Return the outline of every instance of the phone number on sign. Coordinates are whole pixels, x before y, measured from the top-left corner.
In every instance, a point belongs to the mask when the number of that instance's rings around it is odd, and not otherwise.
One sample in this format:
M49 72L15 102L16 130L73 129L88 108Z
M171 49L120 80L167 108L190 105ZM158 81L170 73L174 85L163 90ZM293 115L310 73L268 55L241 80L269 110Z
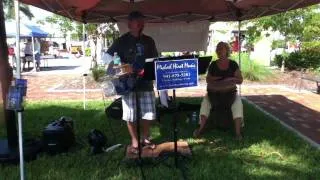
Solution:
M190 73L183 72L185 73L179 73L167 74L163 75L163 78L183 78L190 77Z

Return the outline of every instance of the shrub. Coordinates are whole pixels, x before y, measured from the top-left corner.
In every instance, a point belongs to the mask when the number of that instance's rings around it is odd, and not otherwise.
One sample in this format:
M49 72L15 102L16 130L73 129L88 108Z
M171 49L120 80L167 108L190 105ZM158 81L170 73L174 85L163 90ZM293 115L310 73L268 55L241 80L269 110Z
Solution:
M272 76L273 75L271 71L266 67L260 64L255 60L250 60L249 55L246 53L242 53L241 56L241 70L243 78L252 81L261 81L266 79ZM239 64L238 59L238 54L234 53L236 54L232 54L231 59L233 59L237 61Z
M93 78L95 81L99 81L99 80L103 75L104 77L105 71L104 67L98 66L93 68L92 69L92 74Z
M287 58L285 58L285 67L290 70L300 69L302 68L306 68L306 62L305 64L306 60L305 57L304 57L302 52L292 52L292 54L291 52Z
M283 54L281 55L275 55L274 60L273 61L276 66L281 67L282 63L282 62L284 59L285 58Z
M320 41L314 41L310 42L303 42L301 46L301 49L304 51L315 51L320 52Z
M285 40L276 40L272 41L272 43L271 48L274 49L281 48L285 48L286 47L286 43Z
M304 50L296 52L291 53L288 55L286 54L278 55L275 57L275 61L279 68L281 66L283 58L285 62L285 67L290 70L299 70L303 68L310 69L316 69L320 67L320 51L319 51L312 49L304 49Z
M320 67L320 48L319 51L314 49L313 50L309 49L311 50L304 50L302 53L302 55L305 60L305 68L309 68L316 69Z
M320 76L320 67L319 67L315 69L314 68L314 73L318 76Z

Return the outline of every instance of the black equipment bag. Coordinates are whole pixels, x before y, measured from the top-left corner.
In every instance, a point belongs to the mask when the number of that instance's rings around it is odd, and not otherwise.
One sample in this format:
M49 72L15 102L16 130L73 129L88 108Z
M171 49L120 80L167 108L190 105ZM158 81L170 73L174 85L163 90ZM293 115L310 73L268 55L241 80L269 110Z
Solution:
M73 121L71 118L63 117L59 118L61 119L51 122L43 131L43 144L44 150L51 154L61 153L62 152L66 152L75 142L75 137L73 127Z
M122 107L122 99L121 97L117 99L113 102L107 107L105 109L106 116L111 118L118 119L122 119L123 110Z

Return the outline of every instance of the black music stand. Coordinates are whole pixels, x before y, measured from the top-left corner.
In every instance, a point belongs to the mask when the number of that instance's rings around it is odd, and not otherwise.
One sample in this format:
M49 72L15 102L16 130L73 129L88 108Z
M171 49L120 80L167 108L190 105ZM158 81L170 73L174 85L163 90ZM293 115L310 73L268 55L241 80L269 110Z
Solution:
M174 157L175 167L180 169L182 173L183 179L187 179L185 172L185 167L183 167L183 163L179 163L178 159L181 158L186 159L187 157L179 152L178 153L178 148L177 143L178 137L177 118L177 112L181 110L179 103L177 103L176 98L176 92L174 88L173 91L173 97L172 101L169 106L169 107L164 110L167 113L173 114L172 118L173 128L174 151L173 156L174 154ZM201 57L199 58L195 56L192 55L188 56L181 56L177 57L159 58L154 60L160 61L175 60L180 59L178 60L187 59L191 59L198 58L198 70L198 74L205 74L210 63L212 59L212 57L211 56ZM145 68L144 77L147 79L151 80L155 80L155 69L154 61L150 62L145 63ZM167 156L166 158L163 159L167 159Z
M135 93L136 109L136 125L138 144L138 158L136 158L134 159L134 163L139 166L142 178L142 179L146 179L142 166L146 164L145 163L142 158L142 148L140 140L141 136L140 123L141 118L142 118L140 114L141 110L140 104L139 101L139 94L136 88L134 88L133 92ZM152 70L147 68L146 69L146 64L145 62L144 69L144 73L143 77L139 77L135 72L134 75L135 76L136 76L137 81L146 80L154 80L155 76L146 76L146 72L148 74L150 74L149 70ZM153 70L155 69L153 68L152 68Z
M179 105L176 101L176 98L175 89L173 89L173 100L169 107L164 110L168 113L172 113L173 115L173 131L174 149L174 153L173 153L175 160L175 167L180 169L182 173L184 179L187 179L184 171L184 167L178 161L179 158L186 158L186 156L178 152L177 139L178 139L177 116L177 112L180 110ZM197 56L184 56L164 58L157 58L153 60L150 62L146 62L144 65L144 73L143 77L138 77L138 80L155 80L155 61L175 60L180 59L188 59L197 58ZM139 166L141 172L142 178L143 179L145 179L145 176L142 167L145 164L142 158L142 149L140 139L141 135L140 124L141 115L140 114L141 111L139 103L139 95L135 88L134 92L136 93L136 103L137 107L136 114L137 112L136 117L138 145L138 157L139 158L135 159L135 163ZM211 56L207 57L202 57L198 58L198 74L202 74L206 73L207 68L209 65L211 61ZM167 160L167 157L163 158ZM171 154L167 154L165 155L169 155Z

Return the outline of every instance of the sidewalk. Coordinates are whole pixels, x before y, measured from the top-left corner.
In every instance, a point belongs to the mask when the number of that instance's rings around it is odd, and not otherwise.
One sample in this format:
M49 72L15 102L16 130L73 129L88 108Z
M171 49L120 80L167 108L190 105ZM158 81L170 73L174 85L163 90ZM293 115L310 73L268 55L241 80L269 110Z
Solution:
M65 91L63 92L59 91L55 92L54 89L61 84L62 81L67 81L73 79L74 75L75 74L70 75L66 74L62 75L42 75L38 74L40 75L30 75L24 76L28 81L28 83L27 100L31 101L36 100L82 100L83 98L83 92L75 92L71 91L67 92ZM97 100L102 99L102 95L101 91L97 92L92 92L88 91L90 92L86 92L86 95L87 99L95 99ZM80 73L78 77L82 77Z
M247 86L243 87L243 91L247 99L259 107L273 116L292 130L315 146L320 148L320 95L307 91L301 91L295 90L280 86L271 87L265 86L267 87L257 86L255 87Z
M311 140L316 145L320 146L320 95L307 91L302 90L300 93L298 90L288 88L280 85L243 85L241 88L241 95L245 98L284 123L303 137L308 140ZM82 89L75 90L55 91L55 87L59 86L62 80L66 80L74 78L74 74L55 75L49 74L45 75L36 73L34 74L30 74L24 77L24 78L28 79L28 85L27 100L31 101L36 100L83 100L83 93ZM176 93L178 97L202 97L206 92L205 86L201 86L193 88L178 89ZM102 92L98 89L93 90L88 90L85 97L89 100L102 100Z

